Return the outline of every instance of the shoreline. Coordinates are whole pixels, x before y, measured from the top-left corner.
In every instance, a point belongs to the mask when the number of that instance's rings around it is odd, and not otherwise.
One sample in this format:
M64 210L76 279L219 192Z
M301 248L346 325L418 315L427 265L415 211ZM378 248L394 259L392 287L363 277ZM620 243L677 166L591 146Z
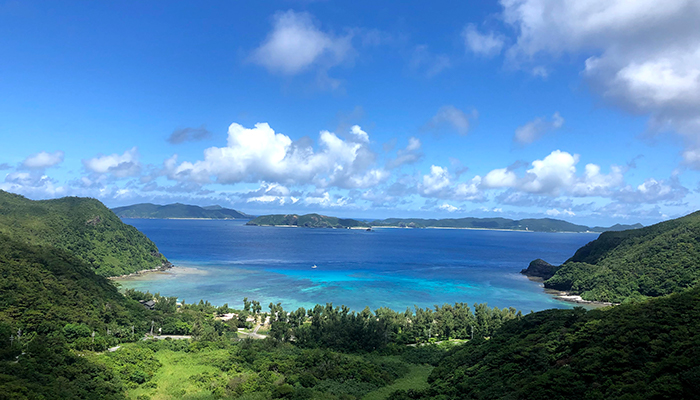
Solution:
M151 269L147 269L141 270L128 274L123 274L125 275L107 277L107 279L112 280L125 279L139 276L157 272L164 272L170 270L176 266L168 262L163 264L159 267Z
M582 304L597 307L595 308L603 307L616 306L620 303L605 302L599 301L591 301L583 299L580 295L574 295L569 292L556 290L554 289L545 288L544 292L552 296L556 299L567 302L577 304Z
M581 232L567 231L539 231L515 229L491 228L456 227L411 227L391 226L375 225L367 227L347 227L343 228L325 227L307 227L295 225L271 225L263 224L247 225L245 226L271 227L290 228L300 228L323 229L350 229L365 230L369 229L373 230L378 229L429 229L452 230L465 230L488 231L514 232L535 233L565 233L569 234L573 233L578 234L597 234L599 235L603 232L585 231Z
M591 301L583 299L580 295L573 295L569 292L543 287L544 279L540 277L523 274L527 277L527 279L533 282L539 283L543 289L544 293L549 295L555 299L569 303L587 305L596 308L619 305L619 303L604 302L598 301Z

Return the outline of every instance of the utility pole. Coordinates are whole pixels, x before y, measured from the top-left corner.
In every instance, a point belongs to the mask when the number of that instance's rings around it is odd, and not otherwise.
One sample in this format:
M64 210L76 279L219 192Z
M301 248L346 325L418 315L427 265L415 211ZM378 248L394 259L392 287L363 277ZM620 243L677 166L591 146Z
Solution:
M92 341L94 344L95 336L95 331L93 331L91 337L92 335Z
M150 334L152 337L153 335L154 322L152 319L151 323L151 327Z

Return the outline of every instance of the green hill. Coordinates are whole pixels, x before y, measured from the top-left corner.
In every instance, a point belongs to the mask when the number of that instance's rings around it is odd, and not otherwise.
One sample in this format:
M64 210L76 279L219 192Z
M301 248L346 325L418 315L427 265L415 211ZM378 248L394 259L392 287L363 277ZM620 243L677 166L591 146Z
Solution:
M604 227L598 226L590 228L591 231L596 232L617 231L621 231L635 229L643 228L644 227L641 223L638 223L630 225L620 224L616 224L610 227Z
M52 246L69 252L92 267L97 274L104 276L116 276L146 269L157 268L167 264L166 258L160 254L155 244L135 228L122 222L117 216L96 199L69 197L51 200L34 201L8 192L0 191L0 232L23 243Z
M149 203L143 203L127 206L114 208L112 211L121 218L147 218L170 219L182 218L203 219L249 219L251 216L232 209L224 208L220 206L214 206L202 207L177 203L165 205L157 205Z
M687 216L643 228L618 232L605 232L597 239L577 250L574 256L558 267L552 277L545 281L545 287L569 292L580 295L587 300L619 302L634 298L655 297L677 292L697 284L700 280L700 211Z
M430 388L422 391L398 392L389 397L393 400L416 399L683 399L698 398L697 385L700 379L700 287L691 290L646 302L590 311L579 308L571 310L548 310L527 315L522 318L509 321L488 340L474 340L456 348L440 361L429 377Z
M369 225L363 222L351 219L343 219L334 217L324 216L317 214L308 214L304 215L290 214L284 215L280 214L278 215L267 215L258 217L248 222L246 225L267 226L292 226L316 228L342 228L369 227Z
M61 329L67 323L84 324L97 331L104 332L111 325L114 331L118 326L138 324L144 309L139 303L125 298L107 278L95 274L91 266L68 252L48 246L27 245L0 233L0 321L9 321L27 331L43 330L48 331L55 328L57 323ZM146 324L140 321L144 329Z
M458 228L481 229L525 230L539 232L601 232L613 230L632 229L643 226L641 224L631 225L615 225L609 228L601 227L590 228L586 226L574 224L566 221L548 218L515 220L504 218L480 218L466 217L468 218L450 219L427 219L409 218L407 219L395 218L373 221L370 225L377 226L391 226L417 228Z

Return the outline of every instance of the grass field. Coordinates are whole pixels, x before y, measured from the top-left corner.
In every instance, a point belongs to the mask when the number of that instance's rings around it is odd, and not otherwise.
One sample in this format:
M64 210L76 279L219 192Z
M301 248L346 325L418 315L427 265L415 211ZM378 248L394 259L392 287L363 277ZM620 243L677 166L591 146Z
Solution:
M141 395L148 395L153 400L179 399L200 400L217 399L221 397L213 395L210 391L197 386L190 378L191 376L207 372L212 374L216 373L223 374L220 370L212 365L216 359L228 357L228 350L213 350L194 353L180 352L174 352L166 349L156 352L156 356L163 366L158 370L150 382L138 388L127 391L130 399L136 399Z
M402 378L395 381L392 385L386 386L369 393L363 397L363 400L381 400L385 399L393 392L397 390L419 389L423 389L428 387L427 379L433 368L433 366L409 364L410 372Z
M127 394L130 399L137 400L145 399L156 400L175 399L200 400L219 399L226 395L225 388L219 386L236 379L237 373L230 375L217 367L226 364L230 356L230 349L204 349L194 352L176 351L161 349L155 353L155 358L161 363L161 367L156 371L151 380L141 385L128 390ZM371 400L386 399L394 390L422 389L428 386L427 379L433 367L425 365L405 364L408 369L408 373L390 385L368 393L362 399ZM241 397L246 399L269 398L270 392L260 393L256 392L247 394ZM397 356L387 356L379 358L388 361L405 363ZM327 398L322 393L316 392L314 399ZM282 385L285 378L279 375L280 381L275 385ZM348 356L361 362L362 356ZM135 344L128 344L122 347L129 348Z

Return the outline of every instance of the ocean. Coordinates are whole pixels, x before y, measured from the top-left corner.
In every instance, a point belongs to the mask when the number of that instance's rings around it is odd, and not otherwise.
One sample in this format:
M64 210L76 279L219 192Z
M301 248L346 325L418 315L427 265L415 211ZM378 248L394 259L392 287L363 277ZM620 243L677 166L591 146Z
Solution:
M243 220L192 220L124 219L149 237L176 267L170 271L117 280L124 287L176 297L189 303L204 299L214 304L242 308L242 298L259 301L266 310L269 303L281 303L285 309L310 308L317 304L345 305L356 311L386 307L399 311L416 306L425 308L446 303L486 303L492 307L513 307L524 312L555 308L572 308L573 304L557 300L545 293L540 283L531 281L519 273L532 259L541 258L553 264L559 264L572 256L576 249L598 237L595 233L550 233L449 229L401 229L381 228L374 231L246 226Z

